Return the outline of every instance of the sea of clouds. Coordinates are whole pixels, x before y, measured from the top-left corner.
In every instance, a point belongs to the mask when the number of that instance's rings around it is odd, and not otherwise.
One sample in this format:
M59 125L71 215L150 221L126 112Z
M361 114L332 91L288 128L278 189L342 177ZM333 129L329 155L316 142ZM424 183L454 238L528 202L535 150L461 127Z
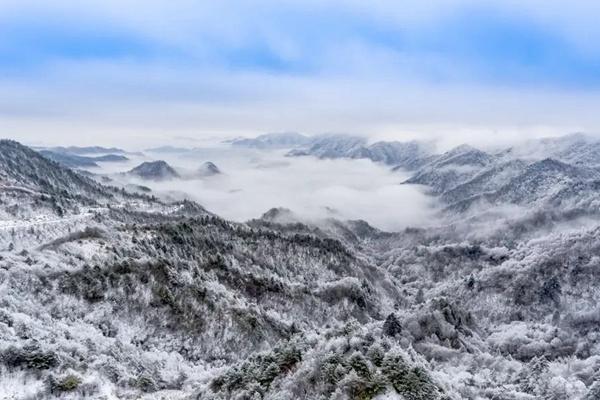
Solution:
M238 149L223 145L197 149L166 153L147 151L143 155L133 156L127 164L104 164L102 170L93 172L109 174L117 182L143 185L151 188L156 196L169 199L192 199L218 215L236 221L244 221L259 217L274 206L288 208L303 218L314 219L332 217L343 219L362 219L381 229L392 231L428 223L434 218L435 208L432 198L426 195L420 186L400 184L409 176L404 173L367 160L323 160L312 157L285 157L285 151ZM144 161L161 159L165 161L184 174L199 168L205 161L211 161L219 167L223 174L215 176L190 179L177 179L159 182L138 179L118 174Z

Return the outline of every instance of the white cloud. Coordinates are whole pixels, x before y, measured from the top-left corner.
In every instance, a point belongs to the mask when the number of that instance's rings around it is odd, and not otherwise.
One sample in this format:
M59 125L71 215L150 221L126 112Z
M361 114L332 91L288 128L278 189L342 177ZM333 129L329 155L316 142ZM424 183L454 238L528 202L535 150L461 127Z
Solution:
M346 132L364 134L384 139L439 138L455 143L466 139L473 141L525 135L554 134L582 131L596 132L600 130L600 120L595 110L600 101L597 94L579 91L530 90L474 86L446 86L410 83L399 79L373 78L361 80L344 77L295 77L253 73L233 73L184 70L173 73L168 69L141 65L62 64L44 78L21 81L0 82L0 130L7 136L30 143L65 144L115 144L132 148L164 143L174 136L194 137L251 135L271 131L296 130L309 133L330 132Z
M488 84L438 82L422 78L423 67L443 71L450 76L469 74L463 67L435 55L398 54L353 36L314 49L295 39L306 30L326 32L337 21L317 18L346 16L401 30L436 22L463 7L481 6L481 2L444 0L428 2L355 1L228 1L224 2L113 0L91 0L83 3L61 0L44 3L32 0L0 1L0 19L38 19L50 16L67 23L96 24L184 52L199 62L182 63L164 58L104 60L50 60L33 74L11 75L0 80L0 128L5 135L28 142L135 145L158 144L174 136L192 137L250 135L267 131L296 130L311 133L330 131L360 133L384 138L439 137L453 141L498 137L562 133L578 130L599 131L600 123L596 110L600 102L597 90L538 87L523 88ZM574 42L583 51L590 51L590 37L599 37L598 26L592 19L600 6L588 1L576 1L567 8L557 1L485 2L485 6L494 6L525 15ZM221 45L234 46L258 38L285 59L306 58L317 69L311 74L276 73L256 70L230 69L213 61L208 46L215 42ZM279 14L294 15L293 10L301 10L305 18L314 13L316 22L308 27L287 25L276 18Z
M363 219L382 229L397 230L408 226L423 225L432 221L434 210L434 200L424 194L415 185L399 185L407 176L366 160L319 160L311 157L301 158L284 158L281 152L246 151L227 148L207 148L188 155L152 155L164 159L175 167L193 169L209 160L215 163L226 175L207 179L159 182L135 181L148 186L163 194L170 192L185 193L186 197L194 199L211 211L229 219L240 221L256 218L273 207L287 207L303 217L316 219L332 216L342 219Z

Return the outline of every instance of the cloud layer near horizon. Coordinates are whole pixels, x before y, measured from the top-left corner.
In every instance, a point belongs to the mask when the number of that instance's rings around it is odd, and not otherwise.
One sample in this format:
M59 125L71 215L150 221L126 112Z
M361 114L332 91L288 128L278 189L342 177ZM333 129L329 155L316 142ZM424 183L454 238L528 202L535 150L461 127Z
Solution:
M283 130L298 130L306 132L343 131L389 138L456 135L495 137L563 133L574 130L598 131L600 120L595 111L600 103L600 28L593 18L600 10L600 6L588 1L563 2L438 0L430 2L354 1L226 1L222 2L111 0L78 2L59 0L44 4L31 0L0 1L0 125L3 135L33 143L121 144L126 145L159 143L184 138L183 142L214 136L220 137Z
M393 171L387 166L375 163L365 159L355 160L344 159L322 160L309 157L285 157L283 151L265 151L235 148L212 147L181 153L158 153L146 152L147 156L142 158L132 156L128 163L105 164L94 172L110 173L117 182L138 184L150 187L157 196L167 199L192 199L218 215L231 220L242 222L259 217L271 208L282 207L289 209L300 218L315 221L331 217L343 220L362 219L381 229L395 231L411 226L425 226L436 220L437 200L425 194L423 188L417 185L401 185L409 176L401 171ZM205 161L214 162L223 173L212 177L192 179L177 179L158 182L138 179L114 173L123 172L144 160L163 159L180 172L194 171Z

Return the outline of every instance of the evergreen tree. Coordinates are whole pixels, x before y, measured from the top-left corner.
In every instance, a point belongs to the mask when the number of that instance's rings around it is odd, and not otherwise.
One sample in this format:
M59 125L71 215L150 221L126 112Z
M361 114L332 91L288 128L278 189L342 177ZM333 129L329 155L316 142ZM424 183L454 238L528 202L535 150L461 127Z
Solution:
M400 323L394 313L390 313L387 317L383 325L383 332L384 334L389 336L394 337L398 335L402 332L402 328Z

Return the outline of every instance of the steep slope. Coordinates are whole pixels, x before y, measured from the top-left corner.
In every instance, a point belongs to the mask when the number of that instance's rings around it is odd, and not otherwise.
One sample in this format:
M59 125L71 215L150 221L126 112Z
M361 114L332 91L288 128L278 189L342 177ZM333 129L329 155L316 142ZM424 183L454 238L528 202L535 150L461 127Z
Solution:
M465 197L451 204L450 208L456 211L466 211L472 209L474 205L485 208L504 205L516 205L529 208L540 207L551 208L560 207L566 210L577 205L587 208L591 211L598 208L591 199L595 196L596 181L600 178L600 173L593 169L577 167L552 159L545 159L526 166L516 174L512 171L513 177L507 182L491 191L481 192L470 197ZM453 199L445 195L441 198ZM455 195L455 192L450 192L449 195Z
M520 174L528 164L522 160L517 160L495 163L479 172L471 179L458 185L451 189L444 192L441 197L444 202L451 204L471 198L480 195L496 191L499 188L509 183L511 179Z
M576 182L582 182L600 178L600 174L593 170L585 168L580 168L551 159L544 159L528 166L523 173L512 179L509 183L498 190L494 196L495 201L516 203L521 204L534 202L554 195L569 185Z
M102 186L87 177L62 167L57 163L47 159L38 153L16 142L7 140L0 140L0 190L4 204L3 211L16 215L24 215L30 210L37 207L41 207L55 213L62 213L82 205L94 205L112 200L117 193L116 189Z
M568 398L582 398L594 383L594 372L599 368L597 340L588 338L596 320L596 311L582 312L583 299L600 300L594 288L581 283L595 279L594 253L599 245L597 228L569 234L538 235L534 241L510 245L510 238L475 244L454 236L450 230L412 231L383 235L358 223L345 225L356 233L351 240L341 241L328 237L329 227L319 230L298 224L234 224L213 216L196 217L164 211L153 213L116 209L95 220L102 230L85 230L22 252L20 247L1 254L13 267L1 270L3 303L1 325L22 328L0 330L0 360L7 371L39 396L60 396L60 383L72 375L81 381L74 391L79 397L99 397L104 393L126 399L153 393L170 398L189 395L210 399L248 398L291 399L303 394L307 397L371 398L387 392L417 399L499 397L519 399L562 392ZM379 246L379 261L356 249ZM534 366L543 358L547 364L539 378ZM41 380L55 382L55 386L39 384Z
M189 390L203 369L240 363L257 351L272 351L278 343L302 343L297 356L301 359L318 350L304 336L304 332L319 332L326 326L337 327L340 321L356 321L357 327L336 333L341 338L369 330L359 325L374 321L379 328L389 306L379 300L399 298L399 292L385 272L371 266L336 240L305 234L288 234L231 223L216 217L189 218L163 214L145 214L117 209L95 221L100 227L77 236L69 235L22 254L5 253L16 268L0 271L4 285L2 289L3 298L9 301L1 308L16 327L23 323L22 315L28 315L29 336L38 340L35 348L11 330L0 332L0 358L6 367L34 388L39 378L26 372L38 370L38 377L59 381L72 373L90 385L77 391L81 395L98 391L101 384L120 398L136 397L139 393L171 389ZM292 358L274 374L272 379L289 375L299 360ZM388 368L410 366L418 357L406 356L400 360L390 359ZM49 360L46 365L28 364L19 360L30 356ZM239 393L251 387L228 384L227 392ZM312 396L332 389L313 387ZM428 379L424 369L418 379ZM438 392L432 382L428 390ZM68 337L62 336L65 329L71 332ZM51 268L43 267L52 258ZM179 364L178 370L173 370L172 363ZM94 343L93 347L82 345L87 342ZM391 370L387 379L394 380Z
M410 294L412 310L401 321L401 325L411 332L414 348L429 360L458 367L438 370L445 377L441 380L459 382L461 398L590 398L585 395L598 379L596 372L599 366L597 338L588 336L597 316L596 304L598 293L592 286L582 283L594 281L597 272L594 254L598 246L598 220L589 229L577 223L578 229L549 231L545 224L529 239L523 240L510 229L502 225L496 227L498 234L494 239L485 239L485 235L474 235L475 240L466 241L464 236L437 229L419 237L419 246L402 244L407 239L399 237L386 262L391 273L398 279L407 283L405 290ZM426 309L435 304L433 298L445 298L448 302L441 314ZM469 386L466 381L482 379L487 383L479 388ZM453 374L460 374L463 378L455 380ZM465 224L472 234L474 226ZM440 232L449 238L440 240ZM475 363L479 367L461 367ZM575 374L569 365L577 365ZM490 219L487 225L499 222ZM493 366L486 363L493 358Z

